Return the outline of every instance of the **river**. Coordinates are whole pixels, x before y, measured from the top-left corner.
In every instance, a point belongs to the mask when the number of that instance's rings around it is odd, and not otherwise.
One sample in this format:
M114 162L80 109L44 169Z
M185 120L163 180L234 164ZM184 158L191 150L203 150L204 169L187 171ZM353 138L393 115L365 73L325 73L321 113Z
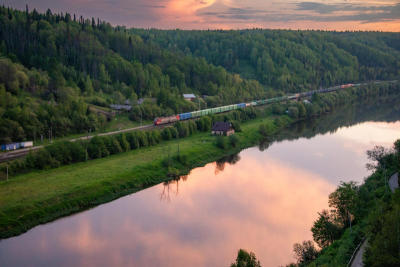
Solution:
M238 154L193 170L181 179L158 185L86 211L39 226L19 236L0 241L0 266L228 266L234 261L239 247L255 252L263 267L284 265L294 261L292 249L294 243L312 239L310 228L319 211L328 208L328 196L340 182L353 180L361 183L368 173L365 166L368 161L365 152L375 145L391 146L396 139L400 138L400 115L399 100L387 103L371 103L343 109L315 121L297 124L280 135L277 140L244 150Z

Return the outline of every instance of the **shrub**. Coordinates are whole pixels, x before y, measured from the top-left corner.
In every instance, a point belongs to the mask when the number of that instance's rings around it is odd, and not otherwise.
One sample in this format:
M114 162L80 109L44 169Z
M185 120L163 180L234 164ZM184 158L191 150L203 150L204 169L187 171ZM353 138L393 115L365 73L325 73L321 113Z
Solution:
M235 135L230 135L229 138L229 142L232 147L236 147L239 141L239 138Z
M111 154L115 154L119 153L123 151L123 149L120 144L116 137L109 137L107 141L107 149L110 153Z
M104 157L109 155L109 151L108 151L104 142L104 138L96 136L90 140L88 147L88 153L89 157L93 159L98 158Z
M225 149L226 147L226 145L225 138L221 136L217 136L216 139L216 146L222 149Z
M168 140L172 139L172 135L169 127L167 127L163 129L161 133L162 139L164 140Z
M86 161L88 157L87 152L85 148L82 143L78 142L70 142L69 146L72 160L72 162L79 162Z
M137 132L137 136L139 143L140 147L144 147L148 146L148 141L147 136L144 132L140 131Z
M117 138L119 142L122 149L122 151L129 151L130 149L130 145L126 138L125 134L124 133L120 135Z
M176 129L178 133L178 136L181 138L185 137L189 135L189 131L188 126L186 123L182 123L178 121L175 125Z
M139 142L136 132L132 132L134 133L128 133L126 134L126 138L130 145L131 150L132 149L136 149L139 148L140 145Z
M241 129L240 123L237 121L232 121L231 124L232 122L232 126L235 131L235 132L239 132L243 131Z
M172 138L178 138L178 132L176 128L175 127L171 127L170 130Z
M273 131L273 128L271 124L269 123L265 124L261 124L259 127L259 133L264 137L266 137L272 135Z

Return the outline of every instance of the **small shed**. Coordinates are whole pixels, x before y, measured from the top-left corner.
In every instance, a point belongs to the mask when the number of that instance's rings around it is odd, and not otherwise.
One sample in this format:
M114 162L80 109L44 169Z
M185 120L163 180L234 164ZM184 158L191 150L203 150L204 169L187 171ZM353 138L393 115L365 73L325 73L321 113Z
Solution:
M234 130L231 123L227 122L215 122L212 127L212 134L215 135L223 135L228 136L234 134L235 131Z
M196 99L196 96L193 94L183 94L184 99L187 100L192 101Z
M129 111L133 108L132 107L131 105L125 105L115 104L111 104L110 107L111 109L120 111L125 110L125 111Z

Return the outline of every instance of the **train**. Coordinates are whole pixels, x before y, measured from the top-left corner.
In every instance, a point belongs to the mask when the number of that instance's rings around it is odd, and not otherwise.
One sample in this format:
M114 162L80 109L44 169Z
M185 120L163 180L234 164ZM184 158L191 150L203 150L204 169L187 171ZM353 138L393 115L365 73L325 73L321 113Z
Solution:
M2 144L0 148L1 148L2 151L8 151L15 150L23 148L33 147L33 142L31 141L27 141L25 142L19 142L6 144Z
M159 117L154 119L154 124L155 126L191 119L197 118L203 116L225 112L232 111L230 110L240 109L251 106L257 106L275 103L290 100L297 99L303 97L309 97L314 94L325 93L331 92L355 86L359 86L362 84L355 84L349 83L321 89L306 92L283 96L251 101L252 102L246 103L234 104L226 106L219 107L199 110L180 114L167 117Z
M321 89L300 93L293 94L289 95L266 99L259 100L255 100L248 103L242 103L212 108L190 112L184 113L179 114L166 117L158 117L154 119L154 125L157 126L195 118L208 115L226 112L238 109L242 109L251 106L256 106L263 105L285 101L290 100L297 99L303 97L309 97L316 93L325 93L347 88L354 86L359 86L362 84L353 84L349 83L328 88Z

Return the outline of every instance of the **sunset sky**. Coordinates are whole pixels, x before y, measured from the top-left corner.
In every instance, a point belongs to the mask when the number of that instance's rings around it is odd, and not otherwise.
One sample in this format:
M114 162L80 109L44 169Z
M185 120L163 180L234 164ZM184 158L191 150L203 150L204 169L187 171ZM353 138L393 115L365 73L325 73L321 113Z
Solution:
M225 29L262 28L307 29L342 30L363 30L400 31L400 0L312 0L308 1L294 0L151 0L20 0L0 0L1 4L15 8L24 9L27 3L30 9L35 8L40 11L45 11L48 7L54 12L67 12L88 17L97 17L110 22L114 25L124 25L130 27L172 29L176 28L185 29Z

